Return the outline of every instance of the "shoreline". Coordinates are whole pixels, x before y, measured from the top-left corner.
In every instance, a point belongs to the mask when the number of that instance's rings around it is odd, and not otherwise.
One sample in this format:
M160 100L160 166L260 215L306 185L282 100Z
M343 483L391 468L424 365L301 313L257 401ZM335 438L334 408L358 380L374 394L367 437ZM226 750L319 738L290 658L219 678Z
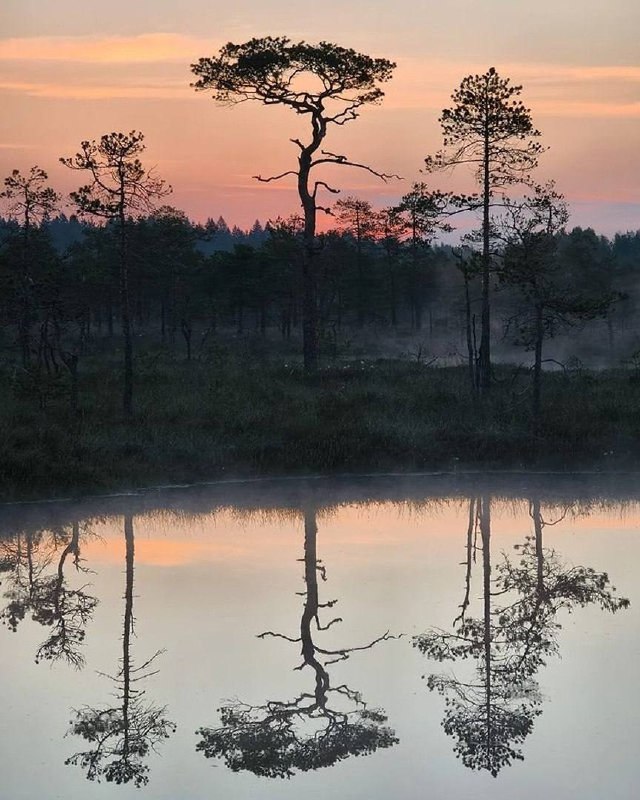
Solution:
M606 474L640 471L640 383L631 371L581 372L574 375L544 373L540 436L534 439L530 405L530 376L512 367L497 365L495 390L481 409L473 408L464 367L432 367L394 359L335 365L310 378L299 369L278 364L186 362L168 358L136 376L136 412L131 420L124 419L119 407L120 391L118 365L86 360L79 377L81 413L72 414L63 382L42 409L34 397L16 395L5 368L0 391L0 503L60 497L143 491L154 487L189 486L193 484L338 476L443 473L553 473L588 472Z

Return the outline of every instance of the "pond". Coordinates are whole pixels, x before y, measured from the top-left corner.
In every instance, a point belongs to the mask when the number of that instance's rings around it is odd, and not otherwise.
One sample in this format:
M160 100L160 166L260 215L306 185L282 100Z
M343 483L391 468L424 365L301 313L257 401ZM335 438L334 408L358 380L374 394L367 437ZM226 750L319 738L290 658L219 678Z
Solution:
M11 800L116 798L345 798L540 799L631 800L638 784L640 618L636 591L640 552L640 493L635 476L443 475L242 482L55 503L11 505L0 507L0 553L2 796Z

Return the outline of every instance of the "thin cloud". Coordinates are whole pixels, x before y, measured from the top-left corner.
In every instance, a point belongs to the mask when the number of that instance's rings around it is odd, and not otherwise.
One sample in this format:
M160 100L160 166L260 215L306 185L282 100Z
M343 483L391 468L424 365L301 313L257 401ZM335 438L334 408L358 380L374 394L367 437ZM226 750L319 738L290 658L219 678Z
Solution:
M543 116L566 117L601 117L624 118L640 118L640 102L624 103L556 101L558 102L543 102L535 104L535 113Z
M8 81L0 80L0 91L22 94L33 97L81 100L132 99L183 99L190 96L188 89L184 84L175 86L167 85L162 86L152 85L127 86L105 85L70 85L51 83Z
M35 146L23 143L4 143L0 142L0 150L24 150L35 149Z
M195 58L203 53L215 51L221 43L206 39L170 33L149 33L135 36L121 37L100 37L96 36L70 37L42 37L16 38L0 40L0 61L59 61L103 64L122 63L142 63L168 61L183 61Z
M32 37L0 40L0 62L12 70L12 74L0 79L0 90L32 96L85 100L97 100L121 98L142 99L167 99L184 98L188 93L185 83L165 81L150 85L148 76L129 74L125 81L114 80L113 75L95 75L90 82L56 75L56 65L91 64L97 71L110 65L187 64L203 54L215 52L222 42L177 33L148 33L135 36ZM640 67L621 65L590 66L543 63L510 62L494 64L500 72L525 85L524 99L536 114L564 117L591 117L636 118L640 115L636 89L640 88ZM480 62L399 56L396 77L387 87L386 109L419 109L437 112L448 103L451 92L465 75L485 72L489 65ZM31 75L28 80L18 78L18 70L13 74L13 64L29 65L36 71L46 70L42 77Z
M559 117L618 117L637 118L640 114L640 67L611 65L597 67L515 62L494 64L500 74L511 78L513 85L523 84L523 100L534 113ZM451 93L468 74L483 74L490 65L470 62L399 57L395 80L388 86L385 106L391 109L424 109L438 112L450 102Z

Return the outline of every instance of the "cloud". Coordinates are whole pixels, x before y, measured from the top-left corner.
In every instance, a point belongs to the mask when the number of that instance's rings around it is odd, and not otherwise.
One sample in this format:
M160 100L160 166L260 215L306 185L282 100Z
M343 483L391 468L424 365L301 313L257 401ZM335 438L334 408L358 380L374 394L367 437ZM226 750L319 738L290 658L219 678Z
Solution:
M0 142L0 150L23 150L34 149L34 146L23 143L4 143Z
M185 75L186 66L204 53L214 53L222 42L177 33L148 33L134 36L33 37L0 40L0 90L32 96L84 100L91 99L130 98L172 99L188 96ZM620 65L585 66L547 63L506 62L494 64L500 73L512 77L513 83L524 83L523 97L535 114L563 117L593 117L636 118L640 117L640 67ZM485 72L489 64L461 60L397 56L398 67L394 79L386 88L385 109L418 109L437 112L448 104L452 91L465 75ZM164 79L152 78L150 70L164 70ZM175 69L176 80L167 72ZM83 71L77 65L86 65Z
M184 81L172 85L140 85L136 86L116 85L74 85L58 83L33 82L4 80L0 78L0 91L22 94L33 97L41 97L80 100L100 100L121 98L142 99L181 99L190 95L189 88Z
M78 37L45 37L15 38L0 40L0 61L68 61L101 64L126 63L139 63L165 61L184 61L196 58L203 53L214 52L220 44L207 39L170 33L149 33L135 36L121 37L86 36Z
M540 102L535 104L535 113L544 116L567 117L595 117L640 118L640 102L623 103L599 102L563 101L559 100L555 102Z
M526 105L530 106L534 114L549 115L561 117L624 117L637 118L640 114L640 67L611 65L607 66L574 66L546 63L511 62L494 64L501 75L510 77L513 85L523 84L522 97ZM491 65L460 61L397 57L398 67L394 81L388 86L386 104L388 108L421 109L438 111L450 104L451 93L468 74L483 74Z

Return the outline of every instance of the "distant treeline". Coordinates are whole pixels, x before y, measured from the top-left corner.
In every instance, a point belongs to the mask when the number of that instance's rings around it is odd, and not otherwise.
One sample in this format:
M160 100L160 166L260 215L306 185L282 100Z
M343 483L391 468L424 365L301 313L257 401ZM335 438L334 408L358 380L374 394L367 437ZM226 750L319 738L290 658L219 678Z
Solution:
M249 231L229 227L222 217L195 225L180 211L166 205L149 216L127 221L130 302L134 332L180 348L191 359L202 341L218 331L289 339L298 335L302 317L301 259L302 245L301 221L295 217L262 225L257 221ZM466 358L467 338L473 339L480 308L480 280L463 248L434 245L420 239L390 233L373 224L371 207L365 208L367 224L353 224L353 215L338 214L336 228L318 236L317 285L321 351L330 356L340 347L341 332L370 328L419 332L428 347L431 340ZM29 228L28 264L25 260L24 226L10 220L0 220L0 316L3 354L30 369L54 370L90 351L99 340L101 353L119 329L118 230L116 224L96 225L71 217L59 216ZM640 232L617 234L611 239L578 227L555 235L555 264L568 293L596 301L604 296L612 300L604 314L608 350L622 358L638 348L638 309L640 305ZM495 271L492 324L496 338L530 349L526 308L531 299L524 287ZM571 325L570 316L559 322ZM615 347L619 338L625 347Z

